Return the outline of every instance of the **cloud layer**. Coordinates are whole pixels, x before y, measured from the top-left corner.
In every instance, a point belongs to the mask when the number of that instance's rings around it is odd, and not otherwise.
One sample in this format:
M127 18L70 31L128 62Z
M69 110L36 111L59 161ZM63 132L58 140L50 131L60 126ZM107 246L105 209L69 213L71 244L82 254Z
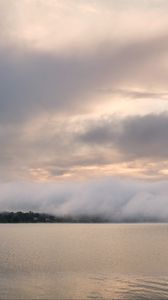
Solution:
M93 110L98 92L98 88L108 85L115 90L117 86L121 87L125 85L134 85L145 88L152 86L158 88L167 86L167 74L164 61L168 48L168 39L166 34L149 40L132 41L123 45L115 45L111 42L97 44L91 49L73 50L59 54L39 52L27 50L14 52L11 48L0 51L0 110L1 122L22 121L45 113L56 114L62 112L80 113L89 109Z
M0 139L1 143L0 156L1 167L0 174L1 180L20 180L18 179L41 181L72 179L77 179L82 178L112 175L119 175L152 179L162 179L167 178L168 172L168 135L167 131L168 125L168 116L166 112L162 114L150 114L143 116L136 115L123 118L112 115L97 118L75 119L50 120L46 119L41 123L36 122L31 125L20 127L15 127L7 126L5 133L2 126L0 133Z
M146 157L144 158L165 159L168 157L168 114L163 114L159 115L149 114L151 115L129 117L122 119L118 120L114 117L109 118L100 120L100 119L92 123L89 127L87 124L86 130L78 137L82 142L91 145L96 145L102 147L109 146L116 148L127 158L125 159L134 158L139 158Z
M165 186L159 180L166 180L168 173L168 91L167 62L168 38L167 3L161 0L114 1L64 0L60 1L30 0L15 1L9 0L1 0L0 5L0 155L0 209L28 209L59 213L104 213L122 220L128 216L145 217L145 208L148 217L152 217L167 218L167 211L162 209L166 205ZM117 180L119 176L127 179L126 184ZM127 178L146 180L145 184ZM159 182L155 189L152 183L155 179ZM112 175L114 179L106 179ZM24 183L20 188L20 181ZM48 182L44 186L41 182Z

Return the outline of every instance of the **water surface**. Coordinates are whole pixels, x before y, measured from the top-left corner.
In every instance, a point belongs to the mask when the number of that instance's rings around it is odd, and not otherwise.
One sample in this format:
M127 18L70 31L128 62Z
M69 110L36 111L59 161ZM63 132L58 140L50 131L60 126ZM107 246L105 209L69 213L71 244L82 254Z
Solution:
M0 299L168 299L168 224L0 224Z

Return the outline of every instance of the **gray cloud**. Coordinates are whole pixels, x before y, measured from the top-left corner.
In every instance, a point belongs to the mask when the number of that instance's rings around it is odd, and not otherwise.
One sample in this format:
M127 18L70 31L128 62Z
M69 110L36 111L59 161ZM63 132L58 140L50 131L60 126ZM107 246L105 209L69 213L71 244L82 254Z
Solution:
M125 84L148 85L154 84L159 86L161 82L167 84L167 75L162 65L161 61L167 53L168 48L167 35L147 40L133 41L125 45L115 45L110 42L101 44L89 50L84 49L80 51L76 49L59 54L47 53L36 51L32 52L27 50L17 52L17 49L1 49L0 54L0 122L9 122L23 120L31 116L35 117L41 113L47 112L52 113L75 111L79 112L86 109L90 104L90 97L96 94L97 87L106 84L114 86Z
M82 172L93 166L97 168L100 167L100 173L105 172L101 168L111 166L109 165L125 162L130 170L141 166L141 176L146 175L163 177L167 175L161 172L168 168L167 164L168 158L168 115L165 113L156 115L152 114L141 116L118 118L114 116L102 117L94 119L76 120L76 121L68 119L51 123L48 121L44 122L43 126L26 131L25 127L14 127L8 126L5 131L0 127L0 141L1 145L0 152L0 162L1 166L0 175L1 180L9 180L12 178L30 178L36 173L39 178L44 175L44 172L53 178L61 177L67 174L82 176ZM95 175L93 170L89 173ZM149 163L154 163L153 168Z
M121 152L126 159L152 158L163 159L168 159L168 116L165 112L165 114L159 114L157 115L151 114L143 116L138 116L128 117L124 119L117 120L117 119L110 118L99 120L94 123L87 125L83 133L78 135L79 140L86 144L95 145L102 147L110 146L115 148Z
M13 210L13 211L22 210L31 210L57 214L58 215L67 214L74 215L85 214L89 215L96 214L107 217L112 220L118 221L131 220L147 220L168 221L168 203L167 192L168 194L167 182L149 183L136 181L115 179L116 178L108 178L95 181L80 183L49 184L17 183L1 184L0 205L0 211Z

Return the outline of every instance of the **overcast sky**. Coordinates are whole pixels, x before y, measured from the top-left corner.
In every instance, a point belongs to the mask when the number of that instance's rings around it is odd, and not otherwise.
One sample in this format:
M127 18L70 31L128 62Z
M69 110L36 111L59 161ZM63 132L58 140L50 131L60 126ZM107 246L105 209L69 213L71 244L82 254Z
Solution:
M0 0L0 187L0 210L30 209L58 213L82 212L87 213L106 213L109 207L112 215L137 214L145 214L168 218L165 211L166 201L166 183L168 175L168 43L168 2L164 0L47 0ZM134 198L134 210L130 204L114 211L112 206L131 202ZM38 195L40 190L45 191L43 199ZM148 206L156 208L150 210ZM99 196L96 190L100 190ZM158 209L160 204L162 211Z

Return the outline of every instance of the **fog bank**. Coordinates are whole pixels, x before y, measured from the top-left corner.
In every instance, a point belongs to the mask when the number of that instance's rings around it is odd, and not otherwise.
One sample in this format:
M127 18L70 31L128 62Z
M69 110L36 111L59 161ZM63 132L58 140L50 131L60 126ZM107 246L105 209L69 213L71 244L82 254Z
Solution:
M130 220L139 221L141 220L168 221L168 187L166 182L146 182L134 180L111 178L106 178L102 179L77 183L28 183L24 182L10 183L0 183L0 211L29 211L29 210L59 215L97 215L108 218L114 221L121 221Z

